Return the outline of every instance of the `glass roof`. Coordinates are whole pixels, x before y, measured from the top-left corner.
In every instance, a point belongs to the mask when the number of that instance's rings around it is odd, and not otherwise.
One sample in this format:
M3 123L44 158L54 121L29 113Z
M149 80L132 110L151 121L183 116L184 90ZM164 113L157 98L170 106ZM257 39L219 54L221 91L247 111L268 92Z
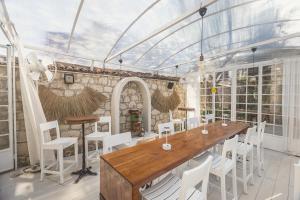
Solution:
M43 60L55 59L67 62L91 65L91 59L96 66L102 67L105 59L107 67L118 67L118 60L122 57L124 68L128 69L157 71L168 73L175 73L174 66L178 64L180 72L187 72L195 67L196 61L200 54L201 22L199 13L197 12L175 23L179 19L206 4L207 1L195 0L61 0L28 0L24 1L12 0L5 1L9 15L26 48L43 50L44 52L38 51ZM296 0L218 0L209 6L204 19L203 50L205 58L213 57L227 51L274 38L277 38L300 32L300 1ZM280 54L275 52L289 51L295 55L300 44L300 38L293 38L258 47L258 54L261 53L263 59L271 59L277 56L291 54ZM218 57L213 63L219 67L229 63L248 62L251 53L250 49L245 53L233 53ZM77 13L78 18L73 35L71 34Z

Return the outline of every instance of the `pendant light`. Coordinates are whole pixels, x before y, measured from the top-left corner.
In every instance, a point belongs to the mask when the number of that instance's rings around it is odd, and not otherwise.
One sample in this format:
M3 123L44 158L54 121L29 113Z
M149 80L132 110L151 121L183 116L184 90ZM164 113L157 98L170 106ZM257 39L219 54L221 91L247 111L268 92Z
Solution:
M205 69L204 63L203 48L203 18L205 15L207 11L207 8L206 7L202 7L199 9L199 13L201 17L201 25L202 23L201 28L201 53L199 61L199 69L200 73L202 70L203 74Z
M252 53L252 58L253 66L254 68L255 58L255 53L257 49L256 47L252 47L251 49Z

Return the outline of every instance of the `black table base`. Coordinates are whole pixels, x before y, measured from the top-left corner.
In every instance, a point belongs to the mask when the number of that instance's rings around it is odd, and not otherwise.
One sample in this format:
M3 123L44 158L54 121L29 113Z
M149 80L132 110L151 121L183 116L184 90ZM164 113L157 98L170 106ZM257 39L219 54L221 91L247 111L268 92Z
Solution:
M76 179L75 183L78 183L82 177L83 178L85 176L90 176L88 175L95 176L98 174L96 172L92 172L91 169L91 167L87 167L89 168L82 169L78 170L80 171L72 172L72 175L78 175L77 179Z
M85 150L85 126L83 122L82 124L82 140L83 144L82 155L82 169L79 170L75 172L72 172L72 175L78 175L77 179L76 179L75 183L77 183L85 176L96 176L97 174L96 172L92 172L91 169L91 167L86 167L86 163Z

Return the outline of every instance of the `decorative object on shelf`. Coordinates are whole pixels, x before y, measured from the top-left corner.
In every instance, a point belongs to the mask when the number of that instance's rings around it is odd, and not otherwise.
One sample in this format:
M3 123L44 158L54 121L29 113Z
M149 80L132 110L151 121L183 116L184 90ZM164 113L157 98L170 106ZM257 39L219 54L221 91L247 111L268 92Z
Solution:
M143 127L141 111L137 109L132 109L128 111L130 116L131 130L131 132L133 135L144 136L144 132Z
M107 97L101 93L89 87L85 87L80 94L73 96L58 96L48 88L44 86L39 86L39 94L43 109L48 120L58 120L62 123L66 117L75 116L73 117L81 116L90 115L99 108L101 104L107 100Z
M67 84L73 84L74 82L74 74L66 73L64 75L64 83Z
M151 102L152 106L157 110L163 113L167 113L171 110L172 111L176 109L180 103L181 102L180 97L177 92L175 88L173 91L173 93L169 96L164 96L159 89L156 89L152 95Z

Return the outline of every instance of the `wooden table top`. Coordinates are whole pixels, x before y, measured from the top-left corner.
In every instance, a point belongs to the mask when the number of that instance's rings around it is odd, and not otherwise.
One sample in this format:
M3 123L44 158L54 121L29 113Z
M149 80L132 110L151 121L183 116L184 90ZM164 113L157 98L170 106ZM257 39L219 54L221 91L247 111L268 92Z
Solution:
M248 124L241 122L229 122L227 127L222 127L220 121L207 125L208 132L207 136L202 134L203 126L189 131L178 133L168 137L168 141L172 146L172 151L166 151L162 149L162 145L165 141L165 138L161 138L117 151L101 156L104 161L105 161L126 179L130 183L134 186L141 186L145 184L185 162L193 158L193 157L206 150L218 143L234 135L245 132L249 126Z
M67 124L76 124L91 123L95 122L99 120L99 116L95 115L87 115L87 116L71 117L66 117L65 120Z

